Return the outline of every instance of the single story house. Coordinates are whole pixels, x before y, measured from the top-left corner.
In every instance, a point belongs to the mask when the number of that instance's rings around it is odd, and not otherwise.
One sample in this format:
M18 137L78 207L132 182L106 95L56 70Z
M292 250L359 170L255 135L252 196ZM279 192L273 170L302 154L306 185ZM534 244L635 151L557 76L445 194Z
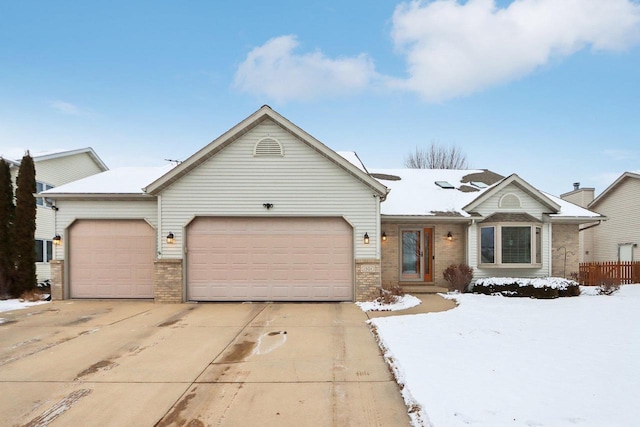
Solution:
M54 298L152 298L160 302L207 301L348 301L369 299L378 295L382 286L400 285L425 290L444 285L441 272L448 264L465 262L473 266L478 277L490 275L548 276L577 271L577 261L566 259L566 249L577 249L579 224L592 221L600 215L541 192L514 174L505 178L488 171L367 170L355 153L337 153L270 108L263 107L175 167L116 169L44 192L56 202L56 231L63 239L55 254L52 293Z

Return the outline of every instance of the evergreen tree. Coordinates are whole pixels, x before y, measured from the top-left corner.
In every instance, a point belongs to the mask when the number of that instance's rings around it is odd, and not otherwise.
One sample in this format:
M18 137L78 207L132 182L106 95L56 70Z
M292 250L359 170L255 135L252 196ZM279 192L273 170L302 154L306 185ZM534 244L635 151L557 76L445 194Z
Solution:
M21 161L16 182L16 204L13 231L13 238L16 268L15 277L11 291L14 296L19 296L24 292L36 289L36 272L35 268L36 256L35 246L36 210L36 201L34 195L36 191L35 168L33 160L28 151Z
M11 286L10 284L14 275L15 265L12 244L12 228L14 220L15 208L14 203L13 184L11 179L10 166L5 160L0 158L0 298L7 295Z

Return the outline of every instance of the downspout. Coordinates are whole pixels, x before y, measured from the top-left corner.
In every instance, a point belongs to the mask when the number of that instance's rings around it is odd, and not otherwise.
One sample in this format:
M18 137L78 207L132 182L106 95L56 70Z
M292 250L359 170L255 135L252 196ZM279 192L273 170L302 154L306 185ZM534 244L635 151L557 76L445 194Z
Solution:
M381 243L382 245L381 236L381 217L380 219L381 214L381 210L380 206L381 202L381 198L374 194L374 198L376 202L376 259L381 259Z
M553 268L553 232L552 234L553 227L552 223L546 223L548 224L549 232L549 237L548 248L547 252L549 260L549 267L548 276L552 278Z
M157 220L158 222L156 231L157 237L157 258L160 259L162 258L162 234L163 236L162 229L162 206L161 195L157 195Z

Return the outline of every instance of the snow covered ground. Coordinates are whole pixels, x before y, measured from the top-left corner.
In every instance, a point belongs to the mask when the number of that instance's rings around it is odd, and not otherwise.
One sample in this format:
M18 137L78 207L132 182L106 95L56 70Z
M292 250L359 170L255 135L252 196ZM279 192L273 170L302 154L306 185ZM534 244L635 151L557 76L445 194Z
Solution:
M640 425L640 285L628 285L612 296L582 295L578 297L543 300L466 294L450 296L458 301L459 307L446 312L378 318L371 321L376 327L387 356L394 364L399 381L405 384L403 393L409 404L419 403L422 410L413 414L414 425L453 426L628 426Z
M404 295L399 297L395 303L391 304L384 304L377 300L364 302L355 302L364 312L371 311L398 311L407 309L421 304L421 300L413 295Z

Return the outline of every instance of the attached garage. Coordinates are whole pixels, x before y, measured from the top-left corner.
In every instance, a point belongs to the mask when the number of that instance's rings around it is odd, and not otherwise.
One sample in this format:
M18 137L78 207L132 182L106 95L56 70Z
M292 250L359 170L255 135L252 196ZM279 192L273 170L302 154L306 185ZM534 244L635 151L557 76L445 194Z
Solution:
M354 266L353 261L353 229L342 217L267 217L198 217L187 226L187 299L201 301L353 301Z
M154 229L144 220L93 220L78 220L69 228L69 275L70 297L75 298L154 298L154 263L156 247Z

